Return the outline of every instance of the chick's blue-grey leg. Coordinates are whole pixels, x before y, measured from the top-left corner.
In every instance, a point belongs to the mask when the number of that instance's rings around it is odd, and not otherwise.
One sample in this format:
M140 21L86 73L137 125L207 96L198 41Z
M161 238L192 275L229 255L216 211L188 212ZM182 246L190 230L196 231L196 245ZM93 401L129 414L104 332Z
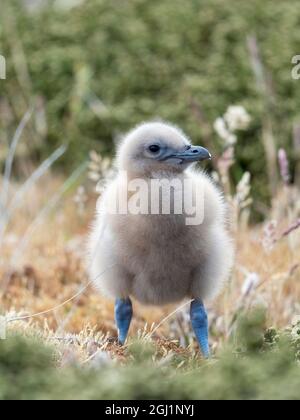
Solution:
M191 323L202 352L205 358L210 358L209 342L208 337L209 339L208 317L203 302L199 300L193 300L191 304L190 315L191 319Z
M123 345L125 343L133 314L132 303L129 297L125 299L117 299L115 303L115 319L118 330L118 339L119 343Z

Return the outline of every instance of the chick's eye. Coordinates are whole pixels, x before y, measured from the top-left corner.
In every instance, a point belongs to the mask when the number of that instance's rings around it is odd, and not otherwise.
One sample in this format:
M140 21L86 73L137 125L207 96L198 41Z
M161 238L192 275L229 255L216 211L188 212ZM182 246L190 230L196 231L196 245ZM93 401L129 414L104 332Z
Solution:
M149 151L152 153L157 153L161 150L160 146L156 145L153 145L149 146Z

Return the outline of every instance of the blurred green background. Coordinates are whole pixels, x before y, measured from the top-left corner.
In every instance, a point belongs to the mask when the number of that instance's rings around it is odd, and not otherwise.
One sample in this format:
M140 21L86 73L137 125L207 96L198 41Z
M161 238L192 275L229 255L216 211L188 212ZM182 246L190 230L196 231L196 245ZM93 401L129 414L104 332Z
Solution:
M237 162L232 170L233 180L237 181L246 169L253 174L253 188L256 199L266 202L272 193L269 186L276 161L276 150L282 146L288 151L294 173L299 159L300 93L300 81L291 79L292 57L300 52L300 10L298 0L279 1L265 0L252 0L245 2L234 0L151 0L1 0L0 33L0 53L7 58L7 81L0 81L0 132L2 159L18 123L30 105L35 105L35 116L26 130L26 146L20 159L41 160L63 142L69 145L68 151L60 162L63 170L68 171L85 159L91 148L110 155L120 135L137 123L154 118L166 119L180 126L196 143L206 145L217 157L222 151L222 143L214 131L213 124L216 118L223 115L229 105L242 104L252 117L251 127L245 132L241 132L236 150Z

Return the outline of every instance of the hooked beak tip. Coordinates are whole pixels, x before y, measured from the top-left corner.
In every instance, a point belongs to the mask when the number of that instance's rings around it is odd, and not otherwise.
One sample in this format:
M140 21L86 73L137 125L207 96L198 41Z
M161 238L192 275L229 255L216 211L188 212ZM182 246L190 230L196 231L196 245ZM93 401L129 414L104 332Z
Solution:
M196 160L201 161L208 160L212 160L212 156L210 152L206 149L200 146L195 146L193 148L195 155Z

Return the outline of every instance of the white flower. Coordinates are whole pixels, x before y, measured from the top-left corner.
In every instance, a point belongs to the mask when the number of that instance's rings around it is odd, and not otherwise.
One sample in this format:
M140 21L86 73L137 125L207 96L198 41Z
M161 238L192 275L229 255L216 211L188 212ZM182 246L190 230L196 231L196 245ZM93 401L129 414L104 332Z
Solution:
M299 328L300 324L300 315L295 315L292 320L292 326L294 327L298 326Z
M218 117L220 118L217 118L214 124L214 128L219 137L225 141L226 145L231 146L237 143L237 137L228 129L225 121L222 117Z
M103 192L103 184L105 184L107 179L112 179L115 173L112 167L112 160L106 157L103 158L101 155L94 151L91 151L90 154L89 171L88 176L91 181L96 183L96 192Z
M83 214L85 207L86 204L88 200L85 189L83 186L79 186L77 190L76 194L73 199L76 204L77 205L79 214Z
M251 191L251 175L249 172L245 172L242 177L237 186L237 190L236 197L239 203L244 203L249 196Z
M224 120L225 120L229 130L233 132L237 130L243 130L247 129L251 120L250 116L247 112L244 107L236 105L232 105L234 106L229 106L224 116Z
M293 340L300 340L300 317L298 314L292 321L292 326L291 335Z
M245 280L241 291L243 296L245 296L249 295L249 293L257 287L260 282L260 278L258 274L253 272L248 274Z

